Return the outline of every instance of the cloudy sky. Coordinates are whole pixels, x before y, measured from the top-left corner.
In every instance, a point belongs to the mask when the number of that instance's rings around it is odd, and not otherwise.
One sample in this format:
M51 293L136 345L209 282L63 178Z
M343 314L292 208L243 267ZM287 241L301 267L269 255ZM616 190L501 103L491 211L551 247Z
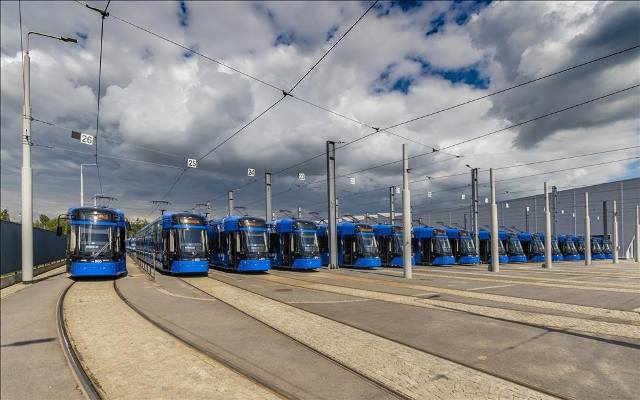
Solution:
M195 203L211 201L218 215L226 209L226 192L237 187L236 205L248 207L246 212L264 216L263 173L279 171L324 152L326 139L344 143L372 133L371 127L384 128L640 44L640 4L631 2L378 2L294 91L231 140L219 144L283 96L373 3L369 2L111 2L104 26L99 155L103 192L118 199L113 204L133 217L154 215L150 200L169 200L172 211L190 209ZM640 84L640 52L637 48L534 83L391 129L395 135L380 131L337 152L338 191L342 213L387 211L388 186L401 183L401 143L408 143L410 155L430 153L410 160L414 213L423 214L430 208L460 208L468 179L466 164L483 169L602 152L607 153L497 170L498 192L501 199L540 192L545 179L562 188L640 176L640 89L623 90ZM58 214L79 202L79 164L93 162L94 148L70 139L70 129L95 134L98 91L98 66L101 16L76 2L22 2L22 30L76 37L76 45L36 36L30 41L32 117L58 126L32 122L34 213ZM20 205L21 125L22 89L18 2L1 2L1 206L17 216ZM325 160L321 157L273 176L274 210L302 208L306 211L326 212ZM464 144L456 143L616 92L620 93ZM85 193L87 198L100 191L95 167L85 167ZM186 158L201 159L197 169L183 170ZM198 51L196 55L149 32ZM257 169L256 179L247 177L247 168ZM88 4L104 9L106 2L93 1ZM488 181L488 173L480 172L481 183ZM387 166L355 173L382 163ZM307 174L304 183L297 179L300 172ZM431 150L451 146L444 153ZM313 105L339 113L343 118Z

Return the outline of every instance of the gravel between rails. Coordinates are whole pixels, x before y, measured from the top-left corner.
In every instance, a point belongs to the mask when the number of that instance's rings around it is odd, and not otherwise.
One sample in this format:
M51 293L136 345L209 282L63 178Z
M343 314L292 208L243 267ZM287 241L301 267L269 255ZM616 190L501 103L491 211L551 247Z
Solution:
M213 279L193 278L184 278L185 281L282 332L326 354L333 359L410 398L419 399L546 399L555 398L547 394L418 350L378 336L236 287Z
M64 304L64 315L69 335L88 375L108 399L235 399L241 400L281 399L277 395L217 362L201 354L158 328L139 315L122 301L115 292L113 281L79 281L69 289Z

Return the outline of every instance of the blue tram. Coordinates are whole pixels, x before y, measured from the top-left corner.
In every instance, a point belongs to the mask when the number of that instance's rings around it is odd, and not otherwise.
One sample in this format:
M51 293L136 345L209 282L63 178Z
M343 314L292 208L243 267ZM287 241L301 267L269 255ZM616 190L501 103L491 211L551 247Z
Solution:
M579 260L584 260L585 258L585 254L584 237L582 236L571 235L571 238L575 245L579 256Z
M508 257L508 262L513 263L522 263L527 262L527 258L525 254L522 246L517 234L503 230L499 230L499 238L502 243L506 253Z
M317 235L317 227L314 222L289 218L284 218L271 223L269 227L269 253L272 266L284 267L296 270L320 268L322 266Z
M517 234L525 254L529 262L544 262L545 256L545 251L543 242L537 234L528 232L521 232Z
M445 231L441 229L425 226L414 228L414 233L413 248L417 264L422 265L432 265L436 266L445 265L455 265L456 261L453 255L450 243Z
M336 225L338 247L337 251L338 265L347 267L358 268L377 268L381 266L381 260L379 256L378 247L372 226L364 223L341 222ZM323 265L328 265L329 261L327 225L320 225L317 232L320 245L320 251Z
M552 257L552 261L563 261L564 259L562 251L560 249L557 238L552 236L551 241ZM537 234L544 243L545 240L545 234L543 233L539 233Z
M446 229L446 233L451 245L453 255L456 257L456 264L465 265L474 265L480 263L480 259L473 239L470 232L464 229L450 227Z
M208 242L206 232L206 220L200 215L186 212L180 213L173 213L167 212L137 232L131 248L137 260L150 266L166 272L178 274L184 273L197 274L204 274L208 272Z
M267 238L267 227L265 221L259 218L242 216L228 216L221 220L209 221L208 229L211 245L211 252L210 261L212 266L230 270L243 271L268 271L271 267L269 256Z
M607 257L604 250L603 249L601 242L598 237L591 237L591 256L592 260L605 260Z
M81 207L81 208L69 208L67 214L58 218L57 234L62 235L62 228L60 224L60 218L66 218L68 227L66 258L67 271L72 277L95 276L118 276L127 274L126 262L125 237L126 220L122 211L107 208Z
M480 258L483 263L491 263L491 232L487 230L479 230ZM509 263L509 258L505 251L502 241L498 240L499 263Z
M571 235L558 235L558 243L561 251L563 255L563 259L566 261L577 261L581 259L578 249Z
M393 267L403 267L403 227L401 226L385 224L377 224L372 226L373 228L377 243L380 257L382 265ZM412 253L411 261L412 265L415 265L415 258Z
M613 258L613 252L611 247L611 243L608 237L602 236L595 236L594 239L597 239L596 240L600 246L603 254L604 254L604 258L602 259L607 259L612 260Z

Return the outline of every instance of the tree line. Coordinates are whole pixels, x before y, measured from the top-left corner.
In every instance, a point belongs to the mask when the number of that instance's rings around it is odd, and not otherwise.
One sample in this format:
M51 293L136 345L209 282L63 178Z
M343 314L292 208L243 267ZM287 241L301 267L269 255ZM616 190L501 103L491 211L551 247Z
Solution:
M57 228L57 224L58 222L57 218L51 218L45 214L40 214L37 220L34 221L33 226L39 228L55 232ZM141 229L148 224L148 221L145 219L136 218L133 222L130 222L131 229L126 233L129 237L133 236ZM0 220L5 221L11 221L11 217L8 209L2 209L0 212ZM65 235L67 232L67 224L61 221L61 226Z

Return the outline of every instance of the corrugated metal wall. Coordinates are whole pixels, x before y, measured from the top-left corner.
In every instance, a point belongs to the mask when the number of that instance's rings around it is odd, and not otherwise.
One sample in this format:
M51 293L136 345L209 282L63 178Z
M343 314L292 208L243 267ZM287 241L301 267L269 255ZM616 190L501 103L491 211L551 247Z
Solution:
M607 202L607 231L611 235L613 222L613 201L617 201L619 234L622 257L634 238L636 205L640 204L640 178L626 180L579 188L563 190L559 188L557 202L557 217L556 230L557 234L574 234L574 229L578 235L584 234L584 218L585 212L584 193L589 191L589 208L592 235L600 235L604 233L603 202ZM544 194L507 200L505 195L498 194L498 217L500 226L513 227L519 230L526 230L526 207L529 206L529 232L544 232ZM464 225L465 213L467 218L467 226L470 227L469 206L449 211L437 211L420 213L424 223L436 224L440 221L448 225L451 217L451 223ZM490 208L484 203L486 187L479 196L479 227L490 225ZM551 216L553 225L553 198L549 187ZM500 193L499 183L496 191ZM575 210L575 227L574 224L574 208Z
M7 221L0 221L0 274L4 274L17 271L21 269L21 224ZM33 236L34 252L34 265L39 265L65 258L66 235L56 236L57 233L38 228L34 228Z

